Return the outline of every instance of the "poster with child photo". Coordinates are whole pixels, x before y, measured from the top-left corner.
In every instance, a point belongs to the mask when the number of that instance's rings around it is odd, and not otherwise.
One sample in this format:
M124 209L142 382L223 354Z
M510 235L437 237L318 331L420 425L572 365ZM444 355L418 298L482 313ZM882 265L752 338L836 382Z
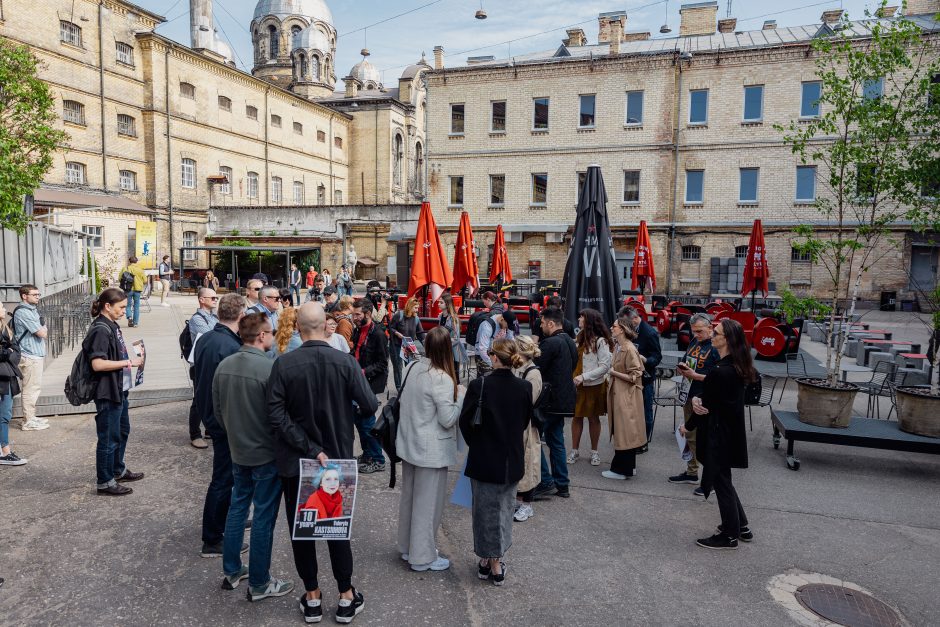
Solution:
M292 534L293 540L349 540L351 536L351 525L354 511L358 474L358 468L356 459L330 459L324 467L317 459L300 459L300 481L297 500L298 509Z

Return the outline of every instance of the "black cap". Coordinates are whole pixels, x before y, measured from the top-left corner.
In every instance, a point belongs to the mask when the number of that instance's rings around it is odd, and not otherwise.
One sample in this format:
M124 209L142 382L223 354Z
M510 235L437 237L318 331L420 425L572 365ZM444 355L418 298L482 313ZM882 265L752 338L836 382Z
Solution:
M327 296L332 295L336 293L336 288L332 286L328 286L324 288L323 292L322 292L324 296Z

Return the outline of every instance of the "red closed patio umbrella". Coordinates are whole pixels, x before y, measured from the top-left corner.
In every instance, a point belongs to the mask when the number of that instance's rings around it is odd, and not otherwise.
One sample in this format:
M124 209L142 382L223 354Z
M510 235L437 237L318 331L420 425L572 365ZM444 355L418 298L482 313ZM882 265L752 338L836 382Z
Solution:
M511 283L513 279L506 248L504 234L502 226L498 224L495 238L493 256L489 278L490 283L501 286L505 284Z
M453 276L444 252L444 248L431 210L430 203L423 202L420 211L409 283L408 295L412 296L425 286L429 287L432 302L436 301L447 287L453 283Z
M479 291L480 283L478 262L475 243L468 212L464 211L461 215L454 261L452 291L455 295L466 287L469 294L474 295Z
M650 285L651 292L655 290L656 281L655 272L652 256L650 239L646 221L644 220L640 222L637 238L631 283L631 289L635 290L638 289L643 293L647 284Z
M766 257L766 252L761 220L758 219L754 221L750 238L743 276L742 290L741 294L745 297L750 293L752 297L752 311L754 307L754 297L757 291L761 291L765 298L768 293L768 283L770 272Z

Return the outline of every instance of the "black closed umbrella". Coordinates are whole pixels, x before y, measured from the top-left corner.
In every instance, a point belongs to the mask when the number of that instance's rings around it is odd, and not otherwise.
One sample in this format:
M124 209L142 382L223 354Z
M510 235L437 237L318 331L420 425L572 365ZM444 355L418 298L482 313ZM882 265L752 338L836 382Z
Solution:
M608 324L612 324L620 305L620 290L613 243L606 210L607 196L599 165L590 165L579 194L574 234L569 252L563 279L563 292L565 296L565 317L576 326L579 311L589 308L598 310Z

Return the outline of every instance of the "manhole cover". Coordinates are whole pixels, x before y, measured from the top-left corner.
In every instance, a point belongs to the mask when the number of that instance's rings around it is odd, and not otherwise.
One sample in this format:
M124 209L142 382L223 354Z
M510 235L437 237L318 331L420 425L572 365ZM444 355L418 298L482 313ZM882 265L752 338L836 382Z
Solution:
M825 619L847 627L902 627L904 623L892 608L875 598L860 591L829 584L809 584L798 588L795 594L796 598L804 607Z

